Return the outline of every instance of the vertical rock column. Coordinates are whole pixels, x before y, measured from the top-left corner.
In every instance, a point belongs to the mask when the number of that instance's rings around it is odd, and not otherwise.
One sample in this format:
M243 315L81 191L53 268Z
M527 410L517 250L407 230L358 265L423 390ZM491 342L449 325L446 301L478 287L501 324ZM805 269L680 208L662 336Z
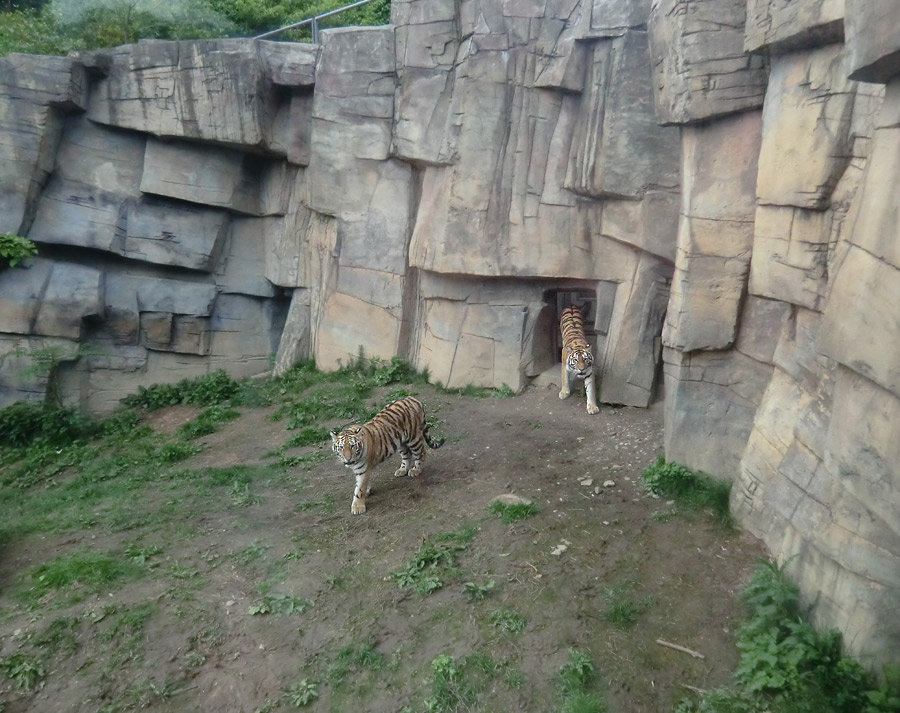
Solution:
M723 477L734 477L760 400L772 369L741 349L742 312L753 309L746 292L752 246L757 160L762 136L761 107L767 82L764 60L743 53L746 0L653 0L649 28L657 117L662 123L682 125L682 198L675 272L663 334L666 405L666 457Z

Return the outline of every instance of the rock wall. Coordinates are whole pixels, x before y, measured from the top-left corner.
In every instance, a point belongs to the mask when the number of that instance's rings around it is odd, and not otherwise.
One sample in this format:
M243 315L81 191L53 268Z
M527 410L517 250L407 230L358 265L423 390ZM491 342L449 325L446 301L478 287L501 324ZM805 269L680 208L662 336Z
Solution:
M900 421L900 361L896 347L900 325L897 183L900 167L900 43L893 29L900 25L900 3L862 0L717 0L710 2L653 0L649 28L660 119L682 124L682 200L675 274L664 331L667 457L736 480L731 506L741 524L763 539L798 584L817 622L840 627L851 650L875 665L895 661L900 647L900 454L894 434ZM698 48L697 33L720 27L722 16L730 19L711 41ZM761 87L756 61L768 63L768 80ZM742 93L723 92L722 75Z
M0 229L26 235L39 245L41 257L30 269L0 272L0 293L8 307L0 321L0 403L41 395L41 379L23 380L22 364L49 339L65 361L56 375L70 398L102 412L140 384L192 376L220 366L239 376L264 371L272 354L278 371L307 356L330 369L358 354L405 357L447 385L521 386L555 364L557 303L574 296L586 306L601 373L601 400L646 407L655 394L661 347L659 335L674 263L679 188L678 129L659 126L654 114L647 29L648 3L609 2L518 3L396 0L392 26L323 32L320 46L246 40L149 42L63 58L12 55L1 60L0 101L4 102L0 149Z
M492 0L394 0L390 27L323 31L320 45L249 41L149 42L64 58L11 55L0 60L0 230L29 236L41 253L28 267L0 271L0 403L45 396L51 378L67 399L104 412L139 385L194 376L222 366L237 376L284 369L306 357L329 369L357 355L403 356L446 385L521 386L557 366L556 316L572 298L585 305L598 363L601 402L647 406L664 374L667 457L736 482L732 509L788 566L820 624L840 626L852 650L874 664L892 660L900 648L900 453L893 437L900 414L898 197L900 132L900 5L893 0L560 0L539 3Z

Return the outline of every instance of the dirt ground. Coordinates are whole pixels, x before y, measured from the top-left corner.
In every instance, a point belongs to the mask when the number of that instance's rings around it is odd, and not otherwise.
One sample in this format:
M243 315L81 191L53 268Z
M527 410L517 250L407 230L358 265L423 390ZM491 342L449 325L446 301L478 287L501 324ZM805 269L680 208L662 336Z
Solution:
M705 512L679 513L641 488L639 473L662 452L662 404L646 409L602 407L599 415L586 414L583 394L560 402L554 386L534 387L513 398L469 398L424 387L413 387L437 425L432 432L447 439L442 449L428 452L420 478L392 478L395 461L377 467L366 515L350 516L353 477L334 457L275 476L255 476L247 490L254 496L237 508L227 484L203 494L177 523L166 519L121 533L84 531L20 543L2 555L6 573L82 545L116 547L128 542L158 544L160 565L145 577L80 602L28 612L2 592L0 638L5 656L59 618L75 622L76 644L50 658L50 668L38 689L27 693L3 683L4 713L141 710L245 713L295 710L289 692L304 680L318 696L302 710L389 713L427 711L434 658L445 653L459 662L477 653L495 666L465 711L546 713L559 707L554 677L573 648L591 655L610 712L666 712L693 687L707 689L727 682L738 658L732 636L742 614L737 594L765 549L750 536L726 529ZM196 469L274 462L272 453L290 434L263 409L241 409L242 416L203 440L203 451L178 466ZM424 540L468 526L475 529L441 588L426 597L400 587L391 573L405 566ZM149 601L152 613L135 641L122 646L122 635L92 623L101 607L114 603L119 607ZM502 494L515 494L532 500L539 512L517 523L505 524L486 508ZM153 413L147 421L159 432L169 432L196 412L179 407ZM623 599L638 603L636 621L628 627L610 621L610 606ZM258 607L266 593L305 603L289 612L260 614ZM504 631L493 614L500 609L516 611L525 622L521 632ZM181 496L163 483L145 507L160 507ZM470 601L464 583L495 584L484 601ZM690 648L703 659L658 643L658 639ZM365 646L372 655L352 657L351 649ZM307 447L288 454L314 453L319 447Z

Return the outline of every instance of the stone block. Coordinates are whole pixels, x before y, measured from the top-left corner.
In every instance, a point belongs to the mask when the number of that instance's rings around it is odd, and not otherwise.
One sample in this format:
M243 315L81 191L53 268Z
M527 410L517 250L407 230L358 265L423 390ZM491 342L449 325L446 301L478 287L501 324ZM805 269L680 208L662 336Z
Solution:
M135 260L208 272L215 270L221 253L228 227L229 215L223 211L193 206L156 199L147 199L138 201L127 201L124 207L124 229L119 246L114 251L123 256Z
M293 290L289 309L275 359L273 372L275 376L282 375L298 362L312 357L312 340L309 289L298 288Z
M75 341L59 338L9 335L0 333L0 409L19 401L46 401L50 377L50 368L45 359L36 360L35 355L54 354L58 361L54 366L58 372L58 365L77 359L79 344Z
M397 65L397 87L391 152L397 158L419 161L434 165L449 162L452 157L452 145L454 137L454 118L451 111L455 78L454 68L460 43L455 4L447 0L406 0L392 4L392 13L403 20L395 23L395 34Z
M84 319L102 316L103 276L99 270L75 264L55 262L37 257L29 267L17 267L0 271L0 332L16 334L61 337L74 340L81 339Z
M660 334L668 302L668 285L671 267L649 259L642 262L642 269L631 282L619 284L616 300L624 303L616 312L622 316L608 327L606 343L599 372L599 401L646 408L653 400L662 347Z
M93 86L88 109L89 118L99 123L146 132L158 136L176 137L263 148L267 147L271 122L268 78L253 40L145 41L108 50L109 68L107 76L99 78Z
M741 311L739 331L735 347L741 353L763 363L771 364L775 363L775 353L780 344L786 322L791 319L792 311L790 305L778 300L761 299L750 295L746 299Z
M122 254L122 227L126 201L140 196L140 178L146 139L140 135L97 125L83 117L72 117L66 123L53 174L37 205L37 214L29 232L29 238L40 242L95 249Z
M234 149L197 144L184 141L160 141L151 137L147 142L140 187L143 192L258 216L284 214L293 181L294 172L286 167L284 162L258 156Z
M900 396L900 356L896 348L900 335L900 316L894 306L900 303L900 269L857 247L852 245L837 270L826 307L818 345L822 353L859 373L894 394Z
M738 314L745 290L752 246L755 205L756 160L761 134L760 113L748 112L701 127L683 128L683 172L682 205L675 268L663 337L664 344L686 352L701 349L723 349L732 345L737 334Z
M735 351L719 352L701 351L687 354L664 348L665 414L665 458L721 478L736 479L740 469L741 458L751 433L755 415L772 374L772 367Z
M748 52L766 51L770 54L781 53L842 42L844 38L844 0L748 0L744 48Z
M900 268L900 247L897 243L897 235L900 228L900 209L897 204L894 178L900 171L900 78L888 85L881 111L877 119L870 157L866 165L864 181L857 198L859 203L847 237L850 242L896 268Z
M751 294L778 300L815 310L821 310L827 285L829 245L832 237L833 210L814 211L797 208L762 205L757 210L754 230L749 289Z
M589 0L583 4L589 7L589 12L585 13L590 22L586 24L582 23L581 34L584 38L619 36L625 33L629 29L645 29L649 18L651 4L651 0Z
M361 346L367 356L389 359L398 353L401 322L387 309L338 292L332 292L326 299L314 339L314 352L316 364L322 369L333 370L355 358Z
M261 297L274 297L276 290L266 276L268 234L281 234L284 222L283 218L235 218L231 221L221 258L218 263L215 275L216 283L220 291L226 293L237 293ZM295 260L299 260L299 251L291 257Z
M659 127L654 112L648 67L649 57L647 32L629 31L620 38L594 43L589 63L590 69L582 97L579 115L572 138L566 187L577 193L592 197L640 198L648 188L676 188L679 182L678 159L678 129Z
M315 71L320 49L319 45L289 42L259 40L257 44L264 69L272 84L279 86L292 87L312 87L316 81Z
M23 234L27 231L36 212L36 201L53 168L65 114L83 111L89 86L86 72L81 64L69 58L14 54L0 58L0 232Z
M260 373L268 369L270 355L276 353L286 314L282 310L280 302L243 295L231 294L221 294L216 298L215 308L210 320L211 339L209 349L211 370L230 363L240 376Z
M765 59L757 55L747 55L743 50L747 0L652 0L648 29L657 118L663 124L686 124L762 107L767 83Z
M757 193L760 204L790 205L820 210L827 206L835 185L843 173L851 153L850 130L853 105L853 86L845 77L843 49L841 45L833 45L808 52L773 58L765 107L763 111L763 139L759 157Z
M851 79L867 82L886 83L900 73L900 37L895 30L900 22L900 6L893 0L845 0L845 31L848 60L847 68Z

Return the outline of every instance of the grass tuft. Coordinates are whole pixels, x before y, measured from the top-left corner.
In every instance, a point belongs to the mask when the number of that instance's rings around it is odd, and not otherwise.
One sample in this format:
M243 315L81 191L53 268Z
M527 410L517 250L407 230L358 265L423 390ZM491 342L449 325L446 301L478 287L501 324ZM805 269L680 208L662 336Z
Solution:
M663 456L659 456L653 463L642 471L641 478L648 491L660 496L675 499L679 505L688 509L709 509L722 524L733 527L733 521L729 509L731 483L695 472L682 465L671 461L667 462Z

